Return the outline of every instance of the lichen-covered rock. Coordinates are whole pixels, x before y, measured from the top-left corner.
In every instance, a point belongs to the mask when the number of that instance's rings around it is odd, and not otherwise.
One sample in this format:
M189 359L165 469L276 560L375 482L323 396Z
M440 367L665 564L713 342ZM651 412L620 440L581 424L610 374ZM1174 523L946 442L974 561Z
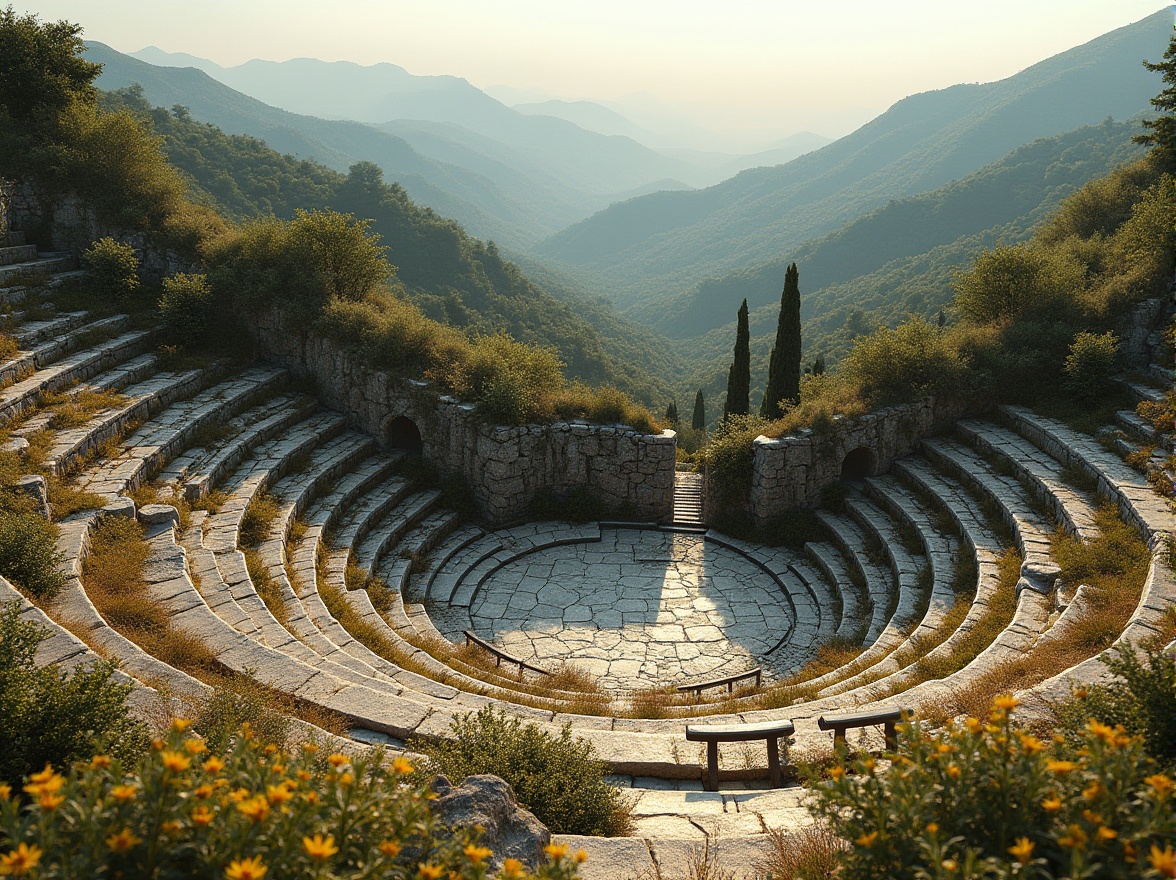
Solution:
M40 515L47 520L51 520L51 509L49 504L46 479L40 475L25 475L18 479L14 485L16 489L32 497Z
M433 806L441 821L450 828L483 828L482 843L493 851L492 870L498 869L506 858L516 858L533 871L545 859L543 848L550 843L551 833L533 814L519 806L509 785L499 777L491 775L474 775L466 778L459 787L454 787L446 777L438 776L430 786L438 797Z

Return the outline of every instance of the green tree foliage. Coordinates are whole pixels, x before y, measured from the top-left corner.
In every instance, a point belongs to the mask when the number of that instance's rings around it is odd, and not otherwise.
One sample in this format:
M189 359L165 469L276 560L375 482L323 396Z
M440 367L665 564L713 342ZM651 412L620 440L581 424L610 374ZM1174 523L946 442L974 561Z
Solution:
M212 242L207 249L209 279L215 292L229 300L236 299L252 309L282 303L305 317L319 314L331 300L360 302L395 271L384 257L386 249L377 245L377 237L368 231L370 222L329 210L311 212L298 210L290 222L271 218L250 222Z
M665 416L666 420L672 427L676 427L679 422L679 415L676 401L671 401L667 407Z
M119 300L130 296L139 290L140 284L138 274L139 262L130 244L116 241L108 236L93 243L83 254L83 259L89 270L91 282L95 290L104 297L111 300Z
M1111 387L1115 373L1118 338L1111 332L1098 335L1082 331L1075 336L1064 364L1064 390L1081 401L1091 401L1101 396Z
M727 395L724 407L724 418L733 415L748 415L750 406L750 349L748 319L748 306L745 298L738 313L737 333L732 363L728 374Z
M437 770L456 783L470 775L493 774L506 779L521 804L535 814L553 833L607 836L620 836L628 831L629 815L621 790L604 781L605 766L594 755L591 743L581 738L573 738L568 724L557 736L488 705L478 712L454 719L451 725L452 736L449 740L418 744Z
M717 508L721 511L739 507L745 499L751 483L753 460L753 442L768 426L769 422L756 414L728 415L718 425L705 450L706 459L710 472L710 485Z
M920 318L912 318L895 329L883 328L857 342L843 366L844 373L856 385L871 404L881 406L913 401L929 394L944 392L959 394L967 391L967 363L948 339L933 326Z
M1066 254L1027 245L1014 245L987 249L975 259L970 270L960 275L955 284L955 307L969 320L977 324L997 323L1029 314L1045 312L1065 302L1084 288L1085 272L1080 262Z
M695 430L700 431L705 430L706 424L706 411L703 391L700 387L696 394L693 410L691 426Z
M208 340L210 332L215 326L215 300L212 289L205 275L178 273L163 280L163 290L159 300L159 309L169 338L174 342L185 344L199 344Z
M56 528L39 514L18 509L0 509L0 574L31 597L40 601L52 599L65 583L65 577L61 568L62 557L57 548Z
M767 382L760 415L770 419L779 417L784 413L780 403L787 401L795 403L799 400L802 350L801 339L800 297L797 266L793 262L786 271L785 282L782 294L775 343L770 356Z
M83 60L84 48L80 26L67 22L41 23L35 15L18 16L11 5L0 11L0 131L8 128L1 122L6 117L12 124L50 124L55 114L65 109L74 101L92 101L96 92L92 84L101 71L101 66Z
M1135 142L1151 146L1158 159L1168 168L1176 167L1176 95L1176 33L1170 39L1162 61L1154 63L1145 60L1143 64L1148 70L1161 73L1165 87L1158 95L1151 99L1151 104L1159 114L1153 118L1144 119L1142 123L1147 131L1135 137Z
M119 757L131 759L147 745L144 727L127 716L126 700L132 686L113 681L114 665L104 662L68 674L55 666L38 667L35 661L37 646L50 634L44 626L21 619L19 602L12 602L0 607L0 737L0 781L17 787L22 779L51 762L59 768L91 755L100 747Z

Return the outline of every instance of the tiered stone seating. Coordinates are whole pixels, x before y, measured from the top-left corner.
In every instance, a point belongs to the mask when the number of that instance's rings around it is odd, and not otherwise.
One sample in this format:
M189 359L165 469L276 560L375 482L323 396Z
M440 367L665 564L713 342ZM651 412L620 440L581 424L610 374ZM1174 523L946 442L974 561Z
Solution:
M892 571L870 558L867 551L868 541L858 525L849 517L818 509L816 516L829 531L835 543L846 556L866 589L870 605L870 624L864 640L867 644L873 644L882 636L888 626L897 603L897 590Z

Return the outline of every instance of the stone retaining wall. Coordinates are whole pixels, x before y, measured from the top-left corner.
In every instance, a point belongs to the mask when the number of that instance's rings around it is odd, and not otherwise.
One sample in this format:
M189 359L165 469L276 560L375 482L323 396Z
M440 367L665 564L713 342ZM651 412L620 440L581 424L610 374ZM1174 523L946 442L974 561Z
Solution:
M423 454L446 475L460 473L468 483L481 514L490 524L498 525L526 518L535 499L544 496L564 497L577 488L586 490L609 510L624 511L642 519L661 520L671 517L677 435L672 431L646 436L627 427L563 423L506 427L480 424L473 406L438 394L428 383L397 379L384 371L367 367L331 340L295 330L281 314L273 310L250 321L264 358L314 380L324 404L347 415L352 425L389 445L399 418L408 419L420 431Z
M748 500L749 511L758 525L762 525L791 510L813 508L819 505L825 492L841 480L843 467L850 456L850 467L859 466L862 476L886 472L895 460L913 452L922 438L944 430L966 414L961 406L944 404L929 398L916 403L883 409L852 419L838 419L833 431L817 433L807 428L797 434L775 439L759 436L754 442L752 480Z

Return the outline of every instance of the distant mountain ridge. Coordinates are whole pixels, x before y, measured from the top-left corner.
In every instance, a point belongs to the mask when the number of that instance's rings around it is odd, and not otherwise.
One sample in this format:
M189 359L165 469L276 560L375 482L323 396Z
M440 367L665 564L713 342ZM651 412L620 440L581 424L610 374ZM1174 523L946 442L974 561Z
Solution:
M694 192L660 193L618 204L553 236L536 248L539 255L592 274L614 291L619 304L628 307L649 295L679 292L695 285L700 277L715 276L769 260L897 198L929 190L966 175L1023 144L1111 117L1122 120L1144 112L1160 84L1159 76L1142 68L1141 60L1161 58L1172 30L1172 12L1165 10L1037 64L1003 81L979 85L961 85L908 97L854 133L780 167L753 169L712 187Z

